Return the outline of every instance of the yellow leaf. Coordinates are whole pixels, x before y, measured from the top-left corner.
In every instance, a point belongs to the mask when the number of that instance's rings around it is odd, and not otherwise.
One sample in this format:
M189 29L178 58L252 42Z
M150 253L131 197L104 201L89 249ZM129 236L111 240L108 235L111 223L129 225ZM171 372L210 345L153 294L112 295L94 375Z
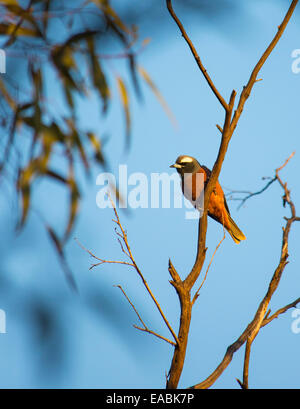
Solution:
M166 101L156 86L151 79L149 75L146 71L145 69L140 66L139 65L138 70L140 74L148 85L158 100L164 110L170 121L174 127L174 128L178 128L178 124L176 119L174 115L168 105Z
M2 5L10 5L19 6L19 4L18 0L2 0Z
M117 82L122 104L124 109L126 122L126 134L128 139L130 135L131 122L129 106L129 98L127 90L125 84L121 78L119 77L117 77Z
M37 32L36 30L24 27L21 27L21 26L16 29L16 25L12 24L2 23L0 25L0 34L7 35L9 36L10 34L14 33L15 28L16 30L15 35L18 36L37 36Z

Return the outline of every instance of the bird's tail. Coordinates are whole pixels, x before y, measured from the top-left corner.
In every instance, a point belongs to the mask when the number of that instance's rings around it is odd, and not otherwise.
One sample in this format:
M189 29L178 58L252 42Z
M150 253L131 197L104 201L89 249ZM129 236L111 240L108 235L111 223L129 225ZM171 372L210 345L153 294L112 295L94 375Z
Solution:
M228 213L228 217L229 227L226 227L226 228L234 241L238 244L241 243L239 242L246 239L245 235L243 233L238 227L229 214Z

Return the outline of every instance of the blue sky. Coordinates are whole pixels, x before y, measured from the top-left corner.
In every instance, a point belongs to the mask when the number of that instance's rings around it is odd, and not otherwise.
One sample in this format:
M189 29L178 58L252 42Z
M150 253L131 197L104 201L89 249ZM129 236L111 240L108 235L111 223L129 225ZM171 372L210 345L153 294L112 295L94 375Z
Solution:
M67 255L79 288L79 296L72 294L66 284L53 248L38 217L33 212L24 231L17 237L14 230L15 209L5 193L0 198L2 221L0 229L5 240L1 241L2 268L0 278L2 285L0 308L7 312L7 334L0 334L0 386L5 387L44 387L163 388L172 356L172 346L134 329L137 319L126 300L114 285L121 284L151 329L169 335L135 272L123 266L104 266L88 271L91 260L71 239L67 248ZM104 125L99 119L99 107L92 95L88 103L82 104L81 119L102 136L108 129L112 133L104 149L109 155L112 171L117 173L119 164L127 163L129 172L142 172L150 176L151 172L171 172L169 166L179 154L192 155L208 167L213 167L221 137L215 125L223 123L223 110L202 77L172 19L161 36L151 24L141 34L153 40L140 58L140 63L145 67L171 107L178 123L175 130L148 87L144 87L145 102L141 104L132 99L133 132L132 147L128 155L124 156L124 123L116 92L112 95L116 100ZM275 183L267 192L250 200L237 212L237 202L229 201L232 216L248 238L237 247L228 236L216 255L199 298L194 308L186 360L179 387L186 387L205 379L221 361L228 345L235 341L253 317L279 260L283 219L289 212L282 207L282 191ZM264 79L256 84L229 147L220 178L221 185L234 189L255 191L263 186L262 176L273 176L274 170L295 150L296 154L282 174L283 179L287 181L295 204L300 206L299 173L299 103L300 75L292 72L292 51L300 47L299 40L298 9L277 47L258 76ZM184 219L184 209L149 209L120 213L135 258L173 327L178 329L179 305L177 296L169 281L167 266L170 257L182 278L191 270L196 253L197 221ZM187 21L186 27L205 65L221 93L228 99L233 87L239 93L248 79L253 67L275 33L286 9L283 3L255 2L245 8L242 22L227 16L228 22L219 26ZM249 378L250 388L299 388L299 335L291 331L293 319L289 311L261 330L253 345ZM117 260L121 255L111 219L113 215L110 209L100 210L96 205L97 188L95 181L99 170L95 169L91 181L82 181L85 193L79 220L73 235L97 255ZM299 269L298 240L300 225L294 225L290 237L290 262L270 306L273 312L299 297ZM66 196L55 184L41 184L35 194L35 204L45 211L46 218L60 226L66 218ZM235 378L242 378L243 347L235 355L231 364L213 387L218 388L238 388ZM208 229L206 266L222 235L221 226L210 219ZM43 331L37 332L36 322L42 323Z

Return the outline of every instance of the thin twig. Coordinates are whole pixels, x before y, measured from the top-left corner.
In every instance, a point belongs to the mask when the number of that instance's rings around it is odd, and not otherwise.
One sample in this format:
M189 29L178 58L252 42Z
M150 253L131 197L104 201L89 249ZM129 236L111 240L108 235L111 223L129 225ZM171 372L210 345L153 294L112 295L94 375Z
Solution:
M150 330L147 328L143 328L136 326L138 325L133 325L133 327L141 331L143 331L153 335L165 341L173 346L176 346L175 342L174 342L163 336L159 334L154 332L155 331Z
M176 343L165 339L166 340L173 345L179 344L179 341L174 331L168 321L160 306L143 275L136 262L134 258L130 247L128 241L126 232L122 225L114 202L108 192L108 194L116 219L113 219L113 222L117 224L121 232L121 234L116 228L115 230L118 237L118 241L121 247L122 252L131 260L131 262L110 260L106 260L98 257L89 250L82 245L77 239L75 239L82 249L86 251L92 257L99 261L99 263L93 264L90 269L95 267L106 263L127 265L134 268L138 274L142 281L146 289L156 306L162 318L173 337ZM146 332L152 333L160 338L164 339L164 337L154 333L145 327Z
M204 277L200 285L193 298L192 303L193 305L199 296L199 293L206 280L208 273L209 270L215 256L218 250L225 238L226 237L225 232L224 225L223 228L223 236L222 238L216 247L216 248L212 256L209 264L206 270L205 276Z
M278 316L284 313L290 309L296 307L299 302L300 304L300 298L297 298L295 301L277 310L274 314L269 317L268 316L268 315L265 317L261 325L261 327L263 327L268 324L275 319L279 317ZM270 314L270 311L269 312Z
M246 201L250 199L251 197L259 195L266 191L275 181L280 181L279 172L280 171L287 165L290 160L295 154L295 152L293 152L279 168L275 170L275 176L272 178L270 178L269 182L261 189L255 192L251 192L239 190L236 190L226 189L230 191L226 194L226 196L236 194L236 193L241 194L246 194L246 196L242 198L242 197L235 198L231 197L230 196L231 200L239 201L241 202L238 207L239 210L243 205L244 205ZM268 178L264 178L262 179L266 179ZM282 187L284 187L283 185L282 183Z
M192 42L186 32L182 24L177 16L174 11L171 0L167 0L167 7L169 11L170 14L176 23L181 32L181 33L183 37L187 43L191 51L198 66L206 80L211 89L219 101L226 111L229 109L229 108L227 103L221 95L214 84L207 71L203 65L201 60Z
M131 306L135 312L138 317L138 318L142 324L144 328L147 328L146 324L145 324L140 315L136 309L134 305L129 298L126 293L123 289L121 285L115 285L113 286L119 288Z
M139 330L146 332L155 336L165 341L174 346L176 345L174 342L163 336L149 329L144 322L134 305L124 290L121 285L116 285L113 287L118 287L121 291L133 309L138 317L143 326L143 328L140 327L134 324L133 327Z
M99 263L92 264L89 269L93 269L93 268L103 264L116 264L127 265L132 267L136 267L133 264L128 262L115 260L108 260L102 259L98 257L84 246L84 245L81 244L77 238L73 239L76 241L78 245L92 257L100 261L99 262Z
M234 200L242 202L238 205L237 209L240 209L245 203L248 200L254 196L262 194L265 191L278 179L275 177L274 177L261 189L259 191L253 192L242 191L236 190L230 190L232 191L228 192L228 195L231 195L236 193L241 194L246 193L247 195L243 198L232 198L231 196L231 200Z
M178 343L179 343L178 339L174 331L168 321L159 304L151 290L141 271L136 263L130 248L127 237L127 234L122 225L116 208L115 204L109 194L108 195L109 197L111 202L116 219L117 220L113 220L118 226L120 228L121 232L119 235L122 239L127 250L129 256L136 271L140 277L146 289L156 306L159 312L165 323L172 335L177 344Z

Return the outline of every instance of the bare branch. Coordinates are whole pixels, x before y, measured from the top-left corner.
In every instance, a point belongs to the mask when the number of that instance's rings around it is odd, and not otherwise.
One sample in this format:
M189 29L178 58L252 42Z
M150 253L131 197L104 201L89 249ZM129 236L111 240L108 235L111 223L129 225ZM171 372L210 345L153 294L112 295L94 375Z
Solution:
M146 332L155 336L169 343L174 346L176 345L174 342L159 334L149 329L148 328L142 319L140 315L134 305L129 298L124 290L121 285L115 285L115 287L118 287L121 291L133 309L138 317L143 326L143 328L136 326L138 325L133 325L133 327L139 330Z
M234 198L231 200L236 200L241 202L238 206L237 208L240 209L245 203L248 200L254 196L259 195L266 191L277 179L278 178L274 177L261 189L259 191L253 192L248 192L235 190L231 190L229 193L229 195L231 195L235 193L239 193L239 194L243 193L247 193L247 195L243 198Z
M138 266L134 258L128 241L127 234L121 223L115 204L111 197L108 193L116 219L112 221L117 224L121 232L116 231L117 235L120 237L124 244L123 248L125 253L129 257L132 262L127 264L133 266L141 279L145 288L152 299L162 318L177 344L179 343L178 339L175 333L167 319L154 295L149 286L141 271ZM125 262L121 264L126 264Z
M119 288L131 306L135 312L138 317L138 318L142 324L144 328L148 328L147 327L142 319L140 315L136 309L134 305L129 298L126 293L123 289L121 285L116 285L113 287L115 287Z
M220 376L230 363L235 352L246 342L248 343L245 353L244 374L243 387L248 387L248 374L251 345L258 333L261 327L272 321L277 316L293 306L298 299L293 303L279 310L271 317L267 319L269 312L267 312L271 299L279 284L283 272L288 262L288 243L290 230L293 222L297 221L296 213L294 204L291 199L286 183L283 183L279 176L279 171L284 168L293 155L293 153L280 168L276 169L276 178L283 189L285 193L284 197L286 202L289 206L291 211L291 217L286 219L286 225L283 231L280 259L279 263L269 284L268 291L260 304L253 319L238 339L233 344L229 346L222 361L213 373L204 381L192 387L197 389L210 387Z
M275 170L275 176L272 178L270 178L269 182L261 189L255 192L251 192L239 190L232 190L228 189L229 191L226 196L236 194L236 193L241 194L245 193L246 195L245 197L241 198L233 198L231 197L232 200L241 201L241 202L238 207L238 209L242 207L245 203L249 199L254 196L259 195L266 191L276 180L280 182L280 178L278 174L288 163L290 160L295 154L295 152L293 152L286 160L283 165L279 168ZM282 183L281 185L283 187L284 187ZM265 179L267 178L262 178Z
M126 262L124 261L112 260L108 260L102 259L98 257L84 246L81 244L77 238L75 238L75 240L80 247L85 251L92 257L100 261L99 262L99 263L92 264L89 269L93 269L93 268L103 264L116 264L127 265L133 267L135 267L133 263Z
M135 325L133 325L133 327L141 331L143 331L153 335L165 341L173 346L176 346L176 344L172 341L165 337L160 335L160 334L153 332L155 331L150 330L147 328L142 328Z
M217 252L217 251L224 240L226 236L224 226L223 224L223 236L222 238L216 247L206 271L205 275L200 285L193 298L192 303L193 305L199 296L199 293L206 280L208 273L209 270L215 256Z
M177 16L174 11L171 0L167 0L167 7L169 11L170 14L176 23L189 47L198 66L206 80L211 89L219 101L226 111L229 109L227 102L226 102L217 89L207 71L203 65L201 60L192 42L188 36L182 24Z
M295 301L279 309L272 315L270 317L266 316L263 321L261 325L261 327L263 327L268 324L275 319L279 317L278 316L284 313L290 309L296 307L299 302L300 304L300 298L297 298Z

